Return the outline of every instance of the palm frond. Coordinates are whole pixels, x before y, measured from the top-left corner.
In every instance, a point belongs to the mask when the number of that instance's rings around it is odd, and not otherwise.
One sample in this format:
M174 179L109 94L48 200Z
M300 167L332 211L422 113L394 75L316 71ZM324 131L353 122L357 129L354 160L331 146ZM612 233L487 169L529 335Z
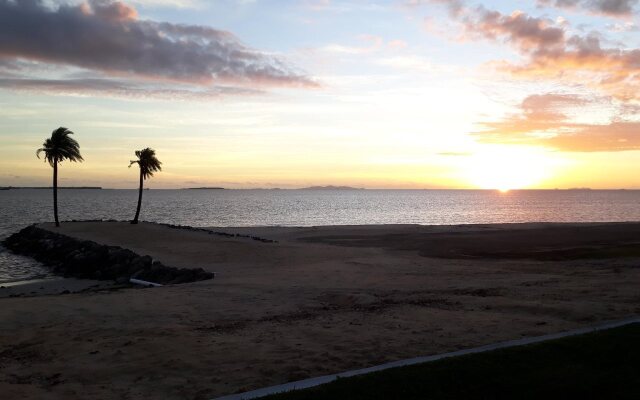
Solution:
M53 166L57 163L67 160L75 162L81 162L84 160L80 152L79 145L75 139L68 136L74 133L65 127L60 127L53 131L50 138L47 138L42 145L43 147L37 150L36 155L39 159L41 153L44 153L44 160Z
M137 163L139 165L143 180L153 176L155 172L161 171L161 167L162 163L157 159L155 154L155 150L150 148L146 148L141 150L136 150L135 153L137 160L131 161L129 167L132 165Z

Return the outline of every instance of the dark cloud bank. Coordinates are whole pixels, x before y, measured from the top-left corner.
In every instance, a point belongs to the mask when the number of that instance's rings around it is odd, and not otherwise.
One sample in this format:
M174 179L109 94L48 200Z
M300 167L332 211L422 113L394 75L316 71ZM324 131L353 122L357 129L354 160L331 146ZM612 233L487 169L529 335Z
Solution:
M67 89L71 91L114 91L118 94L140 93L152 95L156 92L161 95L180 94L214 96L221 94L254 92L265 87L317 87L315 82L277 57L245 46L232 33L202 26L176 24L139 19L136 10L123 2L108 0L93 0L76 5L61 5L56 8L47 7L41 0L0 0L0 71L4 71L0 86L16 89L38 90ZM94 74L90 79L41 79L37 76L16 77L16 66L23 60L82 68ZM197 90L184 89L186 85Z

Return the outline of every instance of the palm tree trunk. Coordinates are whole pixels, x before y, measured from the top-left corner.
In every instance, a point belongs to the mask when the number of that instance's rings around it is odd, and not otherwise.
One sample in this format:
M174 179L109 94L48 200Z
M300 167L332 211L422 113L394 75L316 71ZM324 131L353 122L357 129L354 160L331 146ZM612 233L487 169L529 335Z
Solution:
M58 214L57 192L57 184L58 166L57 161L55 161L53 167L53 192L54 212L55 226L58 227L60 226Z
M140 173L139 194L137 208L135 216L133 221L130 222L133 224L137 224L140 212L143 190L143 179L142 168L140 172Z

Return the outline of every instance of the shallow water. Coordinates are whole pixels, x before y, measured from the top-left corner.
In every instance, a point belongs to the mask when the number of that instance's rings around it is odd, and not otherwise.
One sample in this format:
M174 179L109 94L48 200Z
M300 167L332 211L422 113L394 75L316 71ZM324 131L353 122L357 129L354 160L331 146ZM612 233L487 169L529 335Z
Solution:
M464 224L471 223L640 221L640 191L624 190L607 191L589 190L512 191L506 193L478 190L148 190L144 192L144 201L141 220L196 226L244 226L267 225L299 226L361 224ZM67 189L59 191L60 220L83 219L130 219L134 215L137 198L137 190L82 190ZM0 191L0 239L32 223L52 220L51 190L21 189ZM46 273L46 269L30 259L13 255L0 247L0 282L28 278Z

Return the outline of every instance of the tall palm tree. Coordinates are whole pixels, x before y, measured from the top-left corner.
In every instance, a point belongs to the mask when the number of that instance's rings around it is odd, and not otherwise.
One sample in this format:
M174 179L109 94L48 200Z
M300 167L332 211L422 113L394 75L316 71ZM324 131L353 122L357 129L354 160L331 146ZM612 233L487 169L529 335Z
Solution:
M56 227L60 226L58 217L57 190L58 164L65 160L82 163L83 159L80 153L79 145L77 141L70 137L73 132L64 127L60 127L52 132L51 137L46 139L42 148L38 149L36 153L37 157L40 158L40 153L44 151L44 160L52 166L53 170L53 190L54 212L55 223Z
M156 158L155 151L149 147L144 149L135 151L135 154L138 160L131 160L129 167L130 167L134 164L138 164L140 169L139 194L137 208L135 216L131 223L132 224L137 224L140 212L143 192L143 181L149 177L153 176L154 172L161 171L161 162Z

